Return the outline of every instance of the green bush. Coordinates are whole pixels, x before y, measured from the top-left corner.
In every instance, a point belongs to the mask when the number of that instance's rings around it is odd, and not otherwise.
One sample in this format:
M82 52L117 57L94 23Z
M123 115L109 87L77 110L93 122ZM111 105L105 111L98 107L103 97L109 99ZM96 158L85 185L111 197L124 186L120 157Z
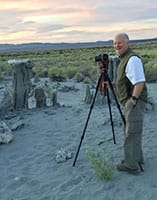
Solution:
M4 76L11 76L12 74L12 69L11 65L8 64L7 61L0 61L0 71L4 74L6 75Z
M114 168L110 165L109 165L104 157L96 155L94 152L88 152L87 155L87 157L95 171L97 176L102 180L110 180L113 176L114 172Z
M145 65L146 78L148 82L153 82L157 80L157 63L156 63L152 60L147 63Z
M53 67L55 68L50 68L48 72L48 75L51 80L56 81L64 81L66 79L66 75L64 69L63 68Z
M95 81L97 79L97 75L98 65L94 61L95 56L106 53L108 54L112 52L115 56L115 52L112 46L108 46L104 47L82 48L73 49L51 50L43 50L39 51L39 50L3 53L2 51L0 54L0 70L5 76L12 75L12 68L7 62L8 60L13 59L31 59L34 65L33 70L36 75L40 77L49 77L55 80L61 81L67 78L74 78L79 82L83 80L91 81ZM156 77L157 67L157 42L151 42L147 43L140 43L132 45L133 50L141 56L145 66L147 81L157 81L157 75Z
M75 68L71 67L73 68L69 67L66 69L66 74L67 78L72 79L74 77L78 70L76 69L78 68Z
M40 75L40 71L42 70L41 66L39 69L39 66L35 65L33 68L33 71L35 75L39 77Z
M78 71L75 75L74 79L78 82L82 82L84 80L84 76L79 72Z

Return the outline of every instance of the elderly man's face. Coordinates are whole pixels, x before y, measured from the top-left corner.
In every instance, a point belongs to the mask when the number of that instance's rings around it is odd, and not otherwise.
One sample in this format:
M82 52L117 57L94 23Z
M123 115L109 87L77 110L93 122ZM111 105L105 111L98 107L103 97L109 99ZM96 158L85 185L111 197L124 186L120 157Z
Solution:
M129 43L123 36L119 35L115 37L114 42L114 48L116 52L119 56L123 55L127 50L129 46Z

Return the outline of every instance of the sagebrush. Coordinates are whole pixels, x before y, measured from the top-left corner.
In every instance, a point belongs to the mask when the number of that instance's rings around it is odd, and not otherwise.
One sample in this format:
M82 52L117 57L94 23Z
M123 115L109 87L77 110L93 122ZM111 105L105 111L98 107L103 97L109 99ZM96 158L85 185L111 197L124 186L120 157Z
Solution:
M107 162L107 159L103 156L97 155L96 153L92 152L88 152L87 155L87 157L95 171L97 176L102 180L109 180L113 177L114 173L114 168L111 164L110 165L108 160Z

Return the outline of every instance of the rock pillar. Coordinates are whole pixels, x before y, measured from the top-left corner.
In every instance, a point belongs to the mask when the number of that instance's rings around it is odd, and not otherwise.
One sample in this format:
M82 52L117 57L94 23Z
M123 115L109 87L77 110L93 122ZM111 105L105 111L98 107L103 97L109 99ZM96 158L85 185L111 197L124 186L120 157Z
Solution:
M9 60L8 63L12 66L13 70L13 105L15 109L25 108L28 109L28 99L31 86L31 81L32 69L33 65L31 61L28 59L23 59L19 60Z

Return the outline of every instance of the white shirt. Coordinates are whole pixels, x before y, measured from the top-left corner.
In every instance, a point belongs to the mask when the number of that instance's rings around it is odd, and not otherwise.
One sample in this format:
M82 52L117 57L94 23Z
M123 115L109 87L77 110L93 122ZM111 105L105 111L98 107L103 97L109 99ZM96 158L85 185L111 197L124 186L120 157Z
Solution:
M133 85L140 82L144 82L146 80L145 77L144 71L143 64L140 58L136 56L132 56L132 58L131 56L126 66L125 72L127 77Z

